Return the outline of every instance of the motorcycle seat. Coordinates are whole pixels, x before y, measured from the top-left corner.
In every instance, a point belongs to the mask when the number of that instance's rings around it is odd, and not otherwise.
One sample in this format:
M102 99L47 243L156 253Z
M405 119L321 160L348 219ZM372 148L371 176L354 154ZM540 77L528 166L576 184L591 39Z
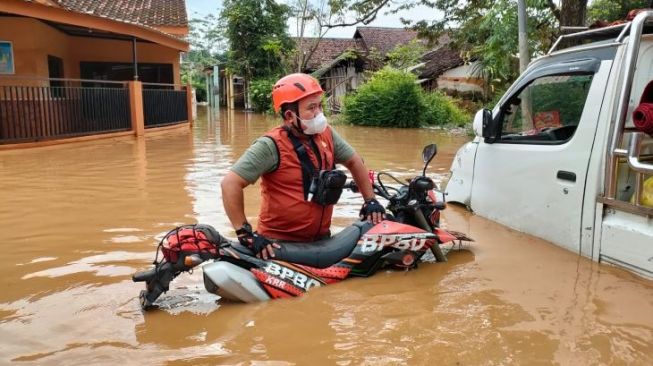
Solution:
M353 250L358 241L361 236L374 226L372 223L365 221L359 221L344 229L332 237L312 242L305 243L299 242L277 242L282 247L274 250L275 254L274 259L319 268L327 268L347 257ZM253 251L237 243L232 243L232 247L243 254L254 255Z

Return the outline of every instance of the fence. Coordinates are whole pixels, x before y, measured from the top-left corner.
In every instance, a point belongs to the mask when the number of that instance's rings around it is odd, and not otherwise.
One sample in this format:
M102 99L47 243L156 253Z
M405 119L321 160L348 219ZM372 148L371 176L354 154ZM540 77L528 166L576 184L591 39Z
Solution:
M187 90L171 84L143 83L143 88L142 93L145 128L159 127L169 125L185 122L188 120Z
M126 131L132 131L138 136L143 134L144 129L191 122L192 118L189 113L191 102L189 88L171 84L160 84L118 81L71 79L52 79L8 76L0 76L0 145L62 139L66 138Z
M131 130L131 125L129 93L126 82L114 82L104 81L100 84L93 80L51 79L3 79L0 88L0 144L36 141Z

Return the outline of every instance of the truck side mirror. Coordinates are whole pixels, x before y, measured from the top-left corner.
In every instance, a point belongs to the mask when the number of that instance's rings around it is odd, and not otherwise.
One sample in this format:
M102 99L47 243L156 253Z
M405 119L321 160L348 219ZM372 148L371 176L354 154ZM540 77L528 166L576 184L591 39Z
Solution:
M492 111L488 109L480 109L476 114L474 118L473 125L473 129L476 135L477 136L485 138L487 143L491 143L495 137L497 132L496 129L496 123L493 119L492 115Z

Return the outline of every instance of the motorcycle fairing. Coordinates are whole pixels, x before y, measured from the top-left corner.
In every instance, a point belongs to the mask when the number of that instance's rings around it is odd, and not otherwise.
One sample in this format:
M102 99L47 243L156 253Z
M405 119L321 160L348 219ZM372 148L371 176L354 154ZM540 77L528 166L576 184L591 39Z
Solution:
M436 228L434 231L437 236L440 243L446 243L452 241L457 240L457 237L451 234L446 231L439 228Z
M393 221L387 220L383 220L368 231L366 234L406 234L423 233L428 232L415 226L408 225Z

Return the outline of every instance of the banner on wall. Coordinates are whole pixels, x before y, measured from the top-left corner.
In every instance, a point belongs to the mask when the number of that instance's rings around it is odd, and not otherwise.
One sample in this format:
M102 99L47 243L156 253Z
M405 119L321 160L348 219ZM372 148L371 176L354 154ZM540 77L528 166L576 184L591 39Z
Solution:
M8 41L0 41L0 74L14 74L14 67L13 50L12 43Z

